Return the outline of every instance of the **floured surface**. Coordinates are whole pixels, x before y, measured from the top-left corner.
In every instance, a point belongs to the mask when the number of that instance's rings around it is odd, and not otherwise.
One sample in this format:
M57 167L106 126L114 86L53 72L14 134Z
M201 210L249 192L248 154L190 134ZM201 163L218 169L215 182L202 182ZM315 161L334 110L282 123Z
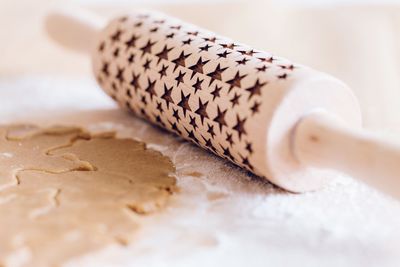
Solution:
M266 182L251 176L214 156L118 109L110 99L95 86L93 81L43 77L25 77L0 81L0 123L29 122L42 125L52 125L56 124L85 126L92 131L116 130L120 138L131 137L147 142L148 147L160 151L171 159L176 167L176 176L179 193L171 196L167 208L162 212L147 216L137 216L135 221L139 227L133 242L125 247L115 244L69 261L65 266L252 266L274 265L279 266L310 266L390 266L397 267L400 260L400 203L346 177L340 177L324 190L305 194L289 194L278 189Z
M92 136L78 128L68 127L55 127L47 129L41 129L33 126L0 126L0 171L1 182L0 197L0 263L6 266L57 266L72 258L96 251L109 245L127 246L131 243L135 234L140 226L137 221L137 217L153 213L164 208L170 195L175 189L175 178L170 175L175 171L172 163L168 158L155 151L146 149L144 144L130 139L117 139L111 134L100 134Z

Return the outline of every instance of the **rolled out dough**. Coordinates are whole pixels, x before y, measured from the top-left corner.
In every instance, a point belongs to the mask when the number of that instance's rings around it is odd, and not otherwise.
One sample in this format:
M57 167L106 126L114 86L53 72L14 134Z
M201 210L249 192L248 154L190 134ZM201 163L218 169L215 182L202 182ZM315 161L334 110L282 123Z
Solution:
M135 217L145 215L159 210L163 208L172 192L176 190L175 177L171 176L175 169L171 161L160 153L146 148L145 144L131 139L117 139L111 134L94 135L74 127L57 127L42 129L31 125L0 126L0 266L22 266L17 261L22 261L31 266L57 266L69 259L101 248L111 244L128 245L139 225Z

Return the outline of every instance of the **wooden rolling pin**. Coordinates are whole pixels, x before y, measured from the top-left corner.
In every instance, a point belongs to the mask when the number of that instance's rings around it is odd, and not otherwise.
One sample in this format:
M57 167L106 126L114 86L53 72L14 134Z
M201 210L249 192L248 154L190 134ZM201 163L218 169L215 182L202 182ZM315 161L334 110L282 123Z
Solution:
M59 12L48 15L45 27L52 38L69 48L92 54L94 74L99 84L120 106L130 110L135 114L184 138L292 192L300 192L317 189L340 172L347 173L400 199L400 146L381 140L361 130L361 115L358 103L350 89L340 81L328 75L265 52L260 51L205 30L159 13L144 11L116 18L106 25L96 17L78 12L71 13Z

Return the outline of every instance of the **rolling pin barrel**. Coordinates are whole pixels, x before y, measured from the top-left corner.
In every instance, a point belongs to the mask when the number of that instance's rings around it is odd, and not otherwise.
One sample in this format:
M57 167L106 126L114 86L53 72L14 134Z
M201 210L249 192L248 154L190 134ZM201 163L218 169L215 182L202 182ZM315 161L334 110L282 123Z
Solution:
M350 89L337 79L307 67L256 49L159 13L145 11L115 18L102 29L99 23L85 24L82 28L79 23L70 23L68 16L53 16L48 19L47 24L63 24L72 32L81 32L73 37L68 37L70 43L57 37L59 33L49 30L51 37L75 49L87 52L91 46L94 74L99 84L118 104L139 116L192 142L292 192L300 192L317 189L338 174L331 164L322 165L307 153L320 152L319 148L307 152L302 145L308 143L309 137L304 131L303 122L310 122L306 119L315 116L334 125L346 125L358 132L361 127L361 114L358 103ZM360 170L368 167L360 161L353 161L359 164L353 168ZM400 197L400 189L395 187L390 193ZM336 164L335 168L347 171L345 164ZM340 163L340 159L326 156L326 160L336 160ZM313 128L317 130L318 120L314 120ZM328 132L336 128L327 126ZM388 180L394 181L393 174ZM304 138L298 138L300 132ZM311 131L317 135L321 132Z

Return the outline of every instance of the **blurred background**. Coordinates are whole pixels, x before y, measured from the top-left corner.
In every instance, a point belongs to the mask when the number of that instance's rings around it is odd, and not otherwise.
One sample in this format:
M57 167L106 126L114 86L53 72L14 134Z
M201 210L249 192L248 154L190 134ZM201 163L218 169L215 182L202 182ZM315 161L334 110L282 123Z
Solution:
M0 0L0 78L7 78L24 75L50 75L74 77L91 77L90 61L86 56L67 51L51 42L43 31L43 18L50 10L68 5L86 8L107 17L141 8L156 9L196 24L255 47L332 74L350 85L360 100L363 113L365 126L376 131L400 133L400 85L399 52L400 1L330 0L237 1L229 0L208 1L204 0L85 0L60 1L39 0Z

